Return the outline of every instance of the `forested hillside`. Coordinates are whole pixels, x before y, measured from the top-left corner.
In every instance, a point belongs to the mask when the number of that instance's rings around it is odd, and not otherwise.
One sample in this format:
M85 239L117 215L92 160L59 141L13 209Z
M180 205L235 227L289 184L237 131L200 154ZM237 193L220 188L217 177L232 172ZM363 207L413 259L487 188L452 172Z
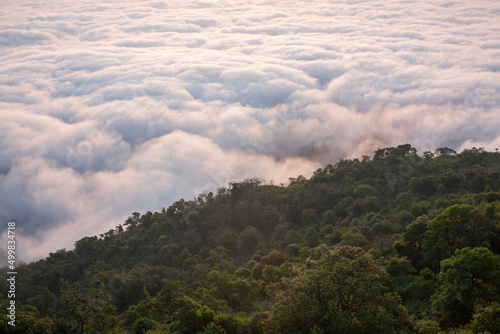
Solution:
M290 178L289 185L274 185L255 178L237 182L190 200L180 200L159 212L133 213L123 224L98 236L86 237L76 242L74 250L59 250L45 259L18 267L16 296L17 314L16 327L7 326L8 317L0 318L0 328L7 333L331 333L500 333L500 154L474 148L458 153L448 147L420 155L409 145L377 150L372 157L341 161L317 170L310 179L301 176ZM1 308L6 311L8 283L2 280Z

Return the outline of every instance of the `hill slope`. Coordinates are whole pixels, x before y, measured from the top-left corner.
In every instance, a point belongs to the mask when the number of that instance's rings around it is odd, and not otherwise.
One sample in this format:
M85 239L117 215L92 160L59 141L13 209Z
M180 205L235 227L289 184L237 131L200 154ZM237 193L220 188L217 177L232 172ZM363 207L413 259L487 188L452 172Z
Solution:
M74 251L61 250L42 260L18 267L16 328L7 326L7 319L0 320L7 333L41 333L96 332L115 333L252 333L376 333L411 332L415 333L499 332L500 296L500 212L500 154L474 148L459 153L445 147L419 156L409 144L377 150L372 158L344 160L317 170L309 180L302 176L291 178L288 186L267 184L257 179L248 179L188 201L182 199L160 212L133 213L123 224L99 236L86 237L76 242ZM6 310L8 285L4 279L0 303Z

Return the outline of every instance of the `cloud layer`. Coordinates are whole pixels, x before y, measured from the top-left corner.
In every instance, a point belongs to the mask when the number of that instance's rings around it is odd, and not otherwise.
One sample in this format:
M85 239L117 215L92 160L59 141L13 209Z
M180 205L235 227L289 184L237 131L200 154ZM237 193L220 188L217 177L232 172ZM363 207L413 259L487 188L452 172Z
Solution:
M251 176L279 183L342 158L370 154L377 148L409 142L422 151L447 146L459 149L476 145L492 150L500 145L500 36L500 4L492 1L393 1L385 0L349 1L148 1L108 2L93 0L81 2L23 0L4 7L0 14L0 218L3 232L9 220L17 221L21 259L28 262L61 248L71 248L74 241L84 236L102 233L121 223L133 211L157 210L181 198L191 199L201 193Z

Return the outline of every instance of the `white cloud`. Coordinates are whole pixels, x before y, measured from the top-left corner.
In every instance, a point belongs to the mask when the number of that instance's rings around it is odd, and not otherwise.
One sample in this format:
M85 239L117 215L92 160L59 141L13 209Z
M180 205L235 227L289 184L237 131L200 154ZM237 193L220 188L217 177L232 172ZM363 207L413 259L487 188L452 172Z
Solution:
M190 199L206 189L210 190L247 177L258 177L281 182L342 158L371 154L376 148L410 142L421 151L446 146L462 149L469 146L499 147L500 71L500 40L498 36L500 4L490 1L410 1L400 2L380 0L323 2L292 0L278 2L260 1L184 1L72 2L25 0L7 6L0 14L0 172L1 222L16 218L27 246L22 257L27 260L41 257L86 235L102 233L122 222L133 211L157 210L182 197Z

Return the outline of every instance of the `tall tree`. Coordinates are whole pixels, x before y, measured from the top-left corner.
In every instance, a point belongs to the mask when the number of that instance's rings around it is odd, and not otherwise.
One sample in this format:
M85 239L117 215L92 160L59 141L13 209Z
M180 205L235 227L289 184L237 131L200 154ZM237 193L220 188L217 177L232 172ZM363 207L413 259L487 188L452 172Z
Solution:
M440 261L453 255L455 250L467 247L475 247L482 246L484 243L489 244L493 237L497 234L499 229L495 224L485 217L472 206L464 204L450 206L433 220L429 222L427 230L424 236L424 242L423 247L426 254L426 261L434 269L438 270Z
M498 279L500 276L500 257L493 254L489 249L482 247L472 249L468 247L456 251L453 256L441 262L441 271L438 276L441 286L439 291L435 296L435 308L441 315L441 323L443 327L454 327L466 324L472 317L474 305L478 302L483 303L500 301L500 283Z
M281 283L273 286L277 291L275 296L276 301L264 325L265 333L310 333L313 329L317 332L330 333L394 333L405 328L406 311L400 303L397 295L389 293L383 282L389 277L384 268L377 260L360 248L349 246L342 246L337 248L323 248L320 260L308 260L304 266L298 269L294 277L283 279Z
M110 331L116 324L117 320L115 316L116 308L109 303L110 299L109 296L99 289L81 289L79 286L75 285L68 285L62 290L60 298L60 307L59 312L60 318L65 320L62 326L66 332L70 332L83 333L89 330L104 332Z

